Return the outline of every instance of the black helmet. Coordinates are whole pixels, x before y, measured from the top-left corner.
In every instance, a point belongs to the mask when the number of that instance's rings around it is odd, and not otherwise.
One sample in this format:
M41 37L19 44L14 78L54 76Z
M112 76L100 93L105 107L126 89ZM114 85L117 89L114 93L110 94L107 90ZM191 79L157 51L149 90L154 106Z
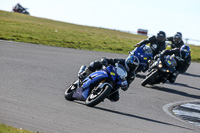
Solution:
M176 44L181 42L182 38L182 35L178 33L174 35L173 39Z
M166 37L166 35L164 31L159 31L159 33L157 33L157 39L160 43L161 42L165 41Z
M181 40L182 38L182 33L180 32L175 33L178 34L181 36Z
M180 49L180 56L183 58L187 58L190 54L190 47L186 45L183 45Z
M125 66L127 71L134 70L136 70L138 68L139 64L139 59L135 56L132 54L130 54L125 60Z

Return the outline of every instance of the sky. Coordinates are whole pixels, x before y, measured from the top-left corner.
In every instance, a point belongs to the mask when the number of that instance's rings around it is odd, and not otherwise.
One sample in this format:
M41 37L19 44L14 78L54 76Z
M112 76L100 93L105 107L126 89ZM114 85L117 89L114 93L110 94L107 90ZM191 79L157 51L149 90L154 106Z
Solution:
M105 28L126 31L136 33L139 28L148 30L149 35L155 35L161 30L166 32L167 36L174 36L176 32L181 32L183 36L184 42L187 37L189 39L188 43L191 43L196 45L200 45L200 0L140 0L0 0L0 10L8 11L12 11L12 7L18 3L20 3L23 7L27 8L31 16L39 17L44 18L66 22L75 24Z

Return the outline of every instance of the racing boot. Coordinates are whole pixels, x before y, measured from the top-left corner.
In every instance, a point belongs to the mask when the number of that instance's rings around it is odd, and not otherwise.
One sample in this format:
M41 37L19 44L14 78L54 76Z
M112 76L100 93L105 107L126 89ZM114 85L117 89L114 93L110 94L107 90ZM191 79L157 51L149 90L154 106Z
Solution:
M111 95L107 97L111 102L116 102L120 99L119 95L119 91L116 92Z

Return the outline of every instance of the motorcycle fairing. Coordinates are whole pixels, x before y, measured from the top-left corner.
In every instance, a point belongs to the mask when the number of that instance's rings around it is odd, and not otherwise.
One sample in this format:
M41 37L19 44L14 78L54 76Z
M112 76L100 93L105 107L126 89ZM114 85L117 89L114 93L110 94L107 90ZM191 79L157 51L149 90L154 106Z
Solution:
M87 78L83 80L83 84L82 87L85 88L89 87L92 83L95 83L103 79L108 77L108 75L106 71L102 70L98 71L92 73L87 77L85 77Z
M106 71L108 75L112 80L113 81L115 81L118 77L116 73L116 68L112 66L108 66L105 71Z
M72 97L78 100L85 101L85 96L84 98L82 94L83 92L83 87L78 87L80 88L77 88L75 92L74 92Z
M99 81L108 77L108 75L105 71L101 70L99 71L97 71L92 73L87 77L85 77L87 78L83 80L83 84L81 88L80 86L80 90L79 88L74 92L73 96L74 98L78 98L80 101L80 99L82 100L86 100L87 96L88 97L90 90L90 88L91 84L95 84L96 82L100 82Z
M148 69L149 65L148 67L148 60L153 58L153 53L152 52L146 53L145 51L147 46L145 44L141 46L134 49L131 53L135 55L139 60L140 62L138 67L137 72L142 72L140 71L144 72Z
M101 70L99 71L97 71L92 73L87 77L85 77L87 78L83 80L83 84L82 87L78 88L77 89L74 93L73 95L73 99L74 98L81 100L84 100L82 101L86 100L87 96L88 97L90 89L90 85L95 83L103 79L108 77L108 75L105 71Z
M81 88L81 89L82 90L78 89L75 91L79 91L81 92L77 93L74 95L72 96L75 98L84 99L82 98L86 99L88 96L90 91L90 87L92 84L96 84L95 83L100 81L106 78L111 78L114 82L118 76L117 76L115 67L111 66L107 66L105 70L100 70L92 73L87 77L83 80L83 84Z
M137 59L139 59L141 63L148 63L148 59L154 56L153 55L152 53L144 53L145 48L144 50L145 46L145 45L140 46L142 47L138 47L134 49L131 53L134 53L135 56L139 58Z

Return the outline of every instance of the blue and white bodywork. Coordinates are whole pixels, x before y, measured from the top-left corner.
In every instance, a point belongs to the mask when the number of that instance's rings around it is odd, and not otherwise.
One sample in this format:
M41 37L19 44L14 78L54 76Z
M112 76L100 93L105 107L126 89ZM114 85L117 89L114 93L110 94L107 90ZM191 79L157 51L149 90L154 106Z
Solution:
M149 59L153 59L153 53L151 48L149 47L151 46L148 46L144 44L145 45L139 46L141 47L137 47L130 53L136 56L139 60L140 61L139 66L136 72L145 72L148 68L149 67L148 62Z
M93 106L97 104L102 101L102 98L103 99L117 91L120 88L121 82L125 80L127 76L127 72L123 65L116 63L115 66L110 65L110 66L105 67L102 69L92 73L83 80L84 81L77 80L66 90L65 94L65 98L68 100L76 100L85 101L87 102L89 96L90 101L88 102L90 102L96 98L103 94L106 89L107 91L107 95L106 93L104 97L103 95L101 100L100 100L94 104L89 105L89 106ZM108 90L109 87L109 92Z

